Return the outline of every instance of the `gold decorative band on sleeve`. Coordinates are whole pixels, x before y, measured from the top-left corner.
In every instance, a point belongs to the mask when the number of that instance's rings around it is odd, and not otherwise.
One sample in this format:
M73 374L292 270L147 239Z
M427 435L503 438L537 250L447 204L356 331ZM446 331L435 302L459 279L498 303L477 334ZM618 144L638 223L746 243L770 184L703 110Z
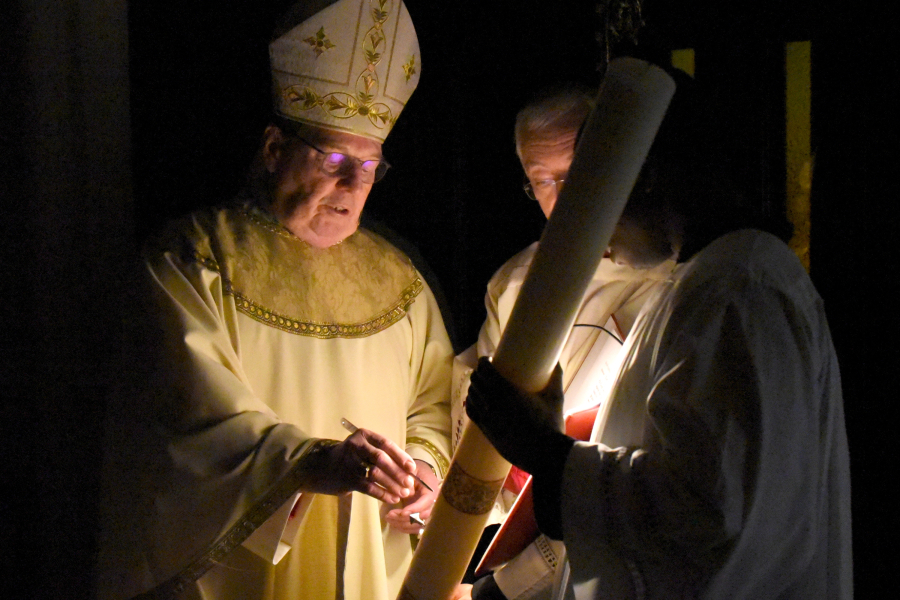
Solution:
M449 461L442 452L436 445L424 438L414 436L407 439L407 446L412 445L416 445L421 447L429 453L434 458L434 465L438 471L436 474L443 479L446 475L449 467Z
M471 515L481 515L490 511L505 479L503 478L493 481L484 481L471 476L457 462L452 464L441 489L441 493L450 506L463 513Z
M324 450L339 443L335 440L325 439L314 439L305 445L298 458L297 464L283 477L281 481L244 514L222 537L217 540L202 554L173 577L148 591L136 596L131 600L165 600L178 597L190 583L200 578L210 569L218 564L270 517L298 490L304 479L308 477L309 463L317 463L318 455Z

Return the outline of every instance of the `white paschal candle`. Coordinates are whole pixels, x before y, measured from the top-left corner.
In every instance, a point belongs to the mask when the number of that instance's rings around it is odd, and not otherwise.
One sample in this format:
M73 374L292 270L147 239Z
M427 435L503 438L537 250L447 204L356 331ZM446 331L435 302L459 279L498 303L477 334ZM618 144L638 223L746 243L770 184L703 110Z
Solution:
M586 123L562 192L542 235L539 246L492 361L497 370L520 389L534 392L545 388L572 326L586 289L606 249L675 90L675 83L662 69L633 58L611 60L595 106ZM510 465L495 450L476 425L469 423L463 434L430 519L412 561L398 600L447 600L463 576Z

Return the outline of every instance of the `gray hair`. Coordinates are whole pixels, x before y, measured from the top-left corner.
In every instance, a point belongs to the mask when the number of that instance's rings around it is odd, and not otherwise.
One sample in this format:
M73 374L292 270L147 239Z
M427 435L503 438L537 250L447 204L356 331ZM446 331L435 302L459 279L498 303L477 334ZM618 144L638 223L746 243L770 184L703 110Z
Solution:
M552 87L540 93L518 112L515 125L515 141L517 154L521 160L521 147L524 140L536 137L555 130L577 128L581 126L596 104L595 94L585 86L573 83L567 83Z

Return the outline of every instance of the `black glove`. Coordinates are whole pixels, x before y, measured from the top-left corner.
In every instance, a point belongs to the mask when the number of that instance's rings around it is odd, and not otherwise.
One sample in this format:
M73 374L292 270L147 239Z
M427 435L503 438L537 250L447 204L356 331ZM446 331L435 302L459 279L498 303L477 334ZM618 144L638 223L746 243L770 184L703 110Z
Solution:
M518 389L501 376L487 358L481 358L472 376L466 404L466 411L471 420L477 425L504 458L537 478L549 474L559 477L562 467L574 441L563 433L563 414L562 369L557 365L546 388L537 394L529 394Z
M563 434L562 406L564 398L562 390L562 369L557 365L546 388L538 394L528 394L516 388L501 376L487 358L481 358L472 376L466 406L467 415L478 426L501 455L513 464L533 475L534 511L540 531L554 539L562 539L561 493L563 472L566 460L575 440Z
M507 598L500 589L493 578L493 574L490 574L477 580L474 584L471 593L472 600L507 600Z

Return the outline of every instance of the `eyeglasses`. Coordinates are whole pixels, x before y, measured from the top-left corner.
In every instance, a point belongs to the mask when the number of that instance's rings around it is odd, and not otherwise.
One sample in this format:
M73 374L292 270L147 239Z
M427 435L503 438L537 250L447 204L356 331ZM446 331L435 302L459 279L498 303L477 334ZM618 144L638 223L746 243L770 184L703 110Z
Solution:
M376 160L362 160L352 156L338 152L329 152L321 149L298 135L293 135L300 141L319 153L318 169L325 174L333 176L341 176L351 172L357 164L360 168L361 178L365 183L374 183L380 181L391 166L384 158Z
M553 193L559 193L566 180L562 179L557 180L551 179L539 180L532 183L526 177L523 188L527 196L533 200L542 200L549 197Z

